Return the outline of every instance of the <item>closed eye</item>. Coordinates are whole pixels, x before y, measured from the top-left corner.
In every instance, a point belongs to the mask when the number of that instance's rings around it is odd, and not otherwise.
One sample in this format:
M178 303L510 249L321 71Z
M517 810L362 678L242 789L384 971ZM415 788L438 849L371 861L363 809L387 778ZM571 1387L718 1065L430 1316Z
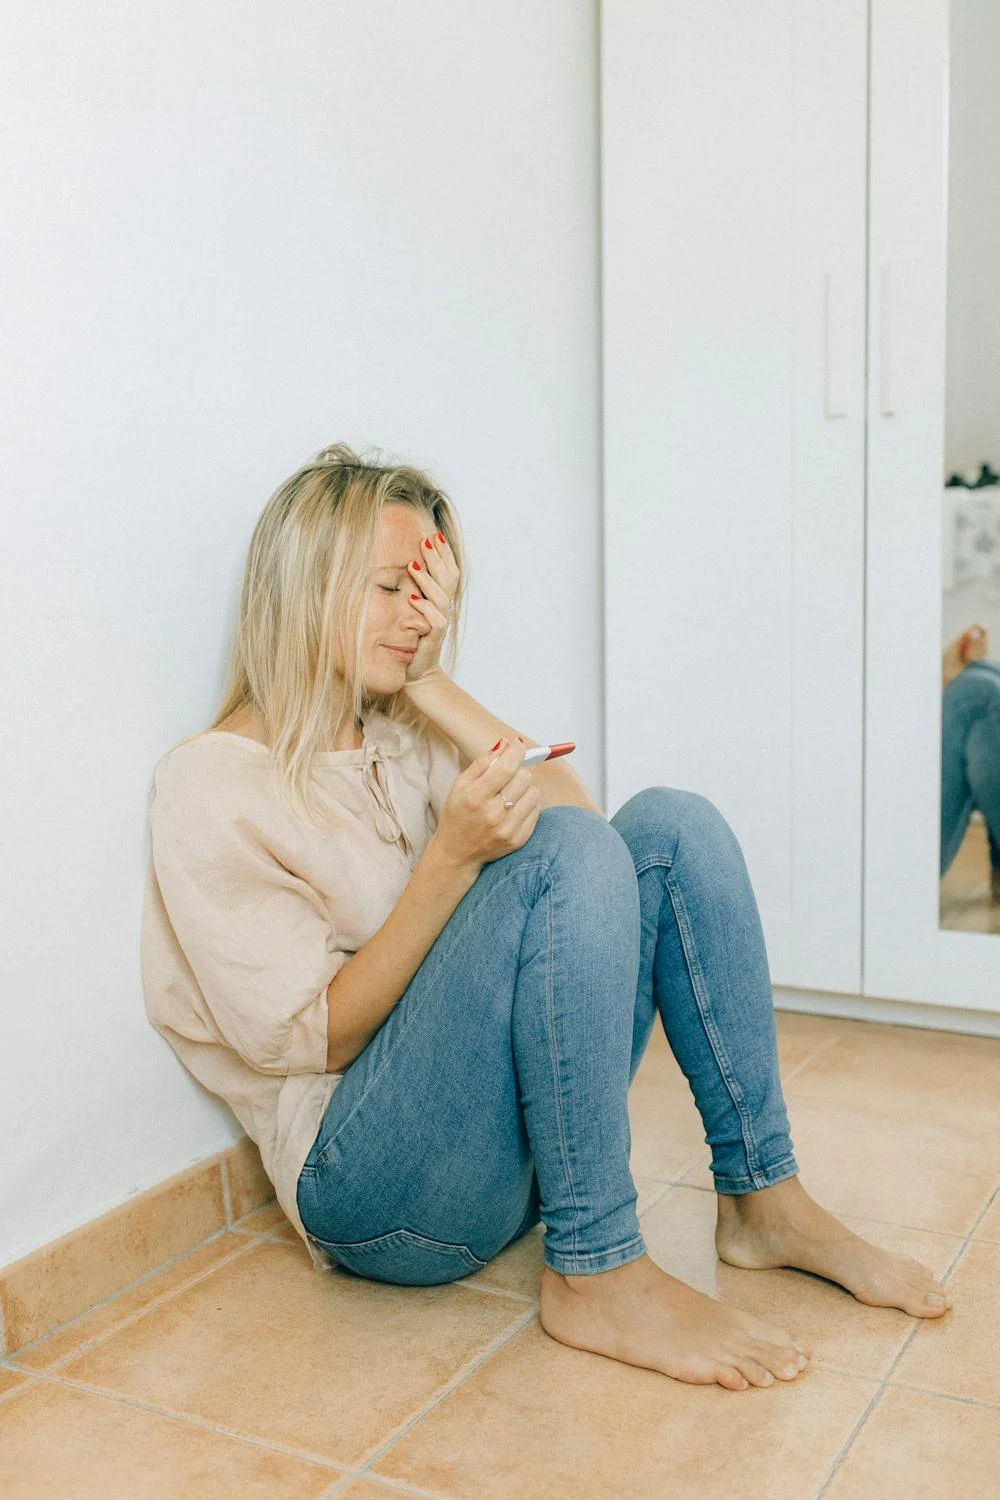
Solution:
M390 587L382 585L378 585L383 591L393 593L400 591L399 587Z

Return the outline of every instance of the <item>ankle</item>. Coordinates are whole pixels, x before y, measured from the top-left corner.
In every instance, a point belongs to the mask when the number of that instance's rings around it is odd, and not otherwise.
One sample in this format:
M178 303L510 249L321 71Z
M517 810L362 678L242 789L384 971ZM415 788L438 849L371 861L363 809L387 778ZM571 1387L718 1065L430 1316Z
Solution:
M649 1278L657 1269L647 1253L621 1265L590 1273L578 1274L561 1273L546 1264L543 1267L543 1276L548 1275L570 1289L583 1295L602 1295L626 1282Z
M809 1199L796 1175L771 1186L754 1190L744 1194L717 1194L717 1220L718 1224L745 1225L760 1223L768 1223L787 1218L796 1208L801 1208Z

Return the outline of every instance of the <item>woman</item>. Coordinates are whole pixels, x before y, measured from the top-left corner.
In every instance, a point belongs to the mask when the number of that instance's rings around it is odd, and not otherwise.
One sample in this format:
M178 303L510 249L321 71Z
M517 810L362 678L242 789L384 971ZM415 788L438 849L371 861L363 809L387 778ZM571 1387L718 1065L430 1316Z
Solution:
M986 826L990 866L990 898L1000 904L1000 663L988 659L989 635L982 625L973 625L949 643L942 657L941 819L940 872L943 877L953 862L964 839L973 810L980 810Z
M646 1254L629 1167L628 1091L658 1013L704 1120L718 1197L717 1253L733 1266L802 1268L840 1282L861 1301L938 1317L951 1301L924 1266L866 1244L817 1205L799 1184L778 1073L770 977L759 918L739 844L717 808L697 793L652 786L634 796L608 822L565 761L522 768L526 739L456 685L440 661L463 603L464 551L458 519L447 499L420 470L368 462L337 444L290 478L267 503L250 542L226 699L210 730L172 749L156 766L143 955L148 1015L194 1075L227 1101L257 1144L279 1200L321 1270L333 1263L368 1278L411 1285L454 1281L483 1267L505 1246L544 1220L540 1323L557 1340L689 1381L740 1390L796 1377L810 1354L781 1329L701 1294L663 1272Z

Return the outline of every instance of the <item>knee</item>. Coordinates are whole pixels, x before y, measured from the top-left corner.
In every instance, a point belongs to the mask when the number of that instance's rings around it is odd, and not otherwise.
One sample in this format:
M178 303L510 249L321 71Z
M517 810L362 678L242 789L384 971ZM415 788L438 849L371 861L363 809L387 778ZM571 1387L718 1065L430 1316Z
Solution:
M687 839L691 846L706 850L736 844L736 837L726 818L711 800L697 792L663 786L650 786L633 795L616 813L612 821L614 827L630 845L639 840L652 838L659 849L674 855L682 841Z
M541 809L529 846L535 853L544 853L570 864L580 872L623 876L631 883L636 879L628 849L616 829L602 814L574 804L561 804Z
M953 705L983 711L1000 710L1000 673L995 664L974 662L956 676L944 691L943 699L946 713Z

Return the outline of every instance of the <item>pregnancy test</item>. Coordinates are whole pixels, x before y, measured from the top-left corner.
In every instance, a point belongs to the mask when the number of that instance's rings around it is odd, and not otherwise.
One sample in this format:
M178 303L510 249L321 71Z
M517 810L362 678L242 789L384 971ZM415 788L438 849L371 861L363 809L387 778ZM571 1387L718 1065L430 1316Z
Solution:
M521 766L528 766L551 759L568 754L576 748L575 742L565 742L557 744L532 747L527 750L521 762Z

